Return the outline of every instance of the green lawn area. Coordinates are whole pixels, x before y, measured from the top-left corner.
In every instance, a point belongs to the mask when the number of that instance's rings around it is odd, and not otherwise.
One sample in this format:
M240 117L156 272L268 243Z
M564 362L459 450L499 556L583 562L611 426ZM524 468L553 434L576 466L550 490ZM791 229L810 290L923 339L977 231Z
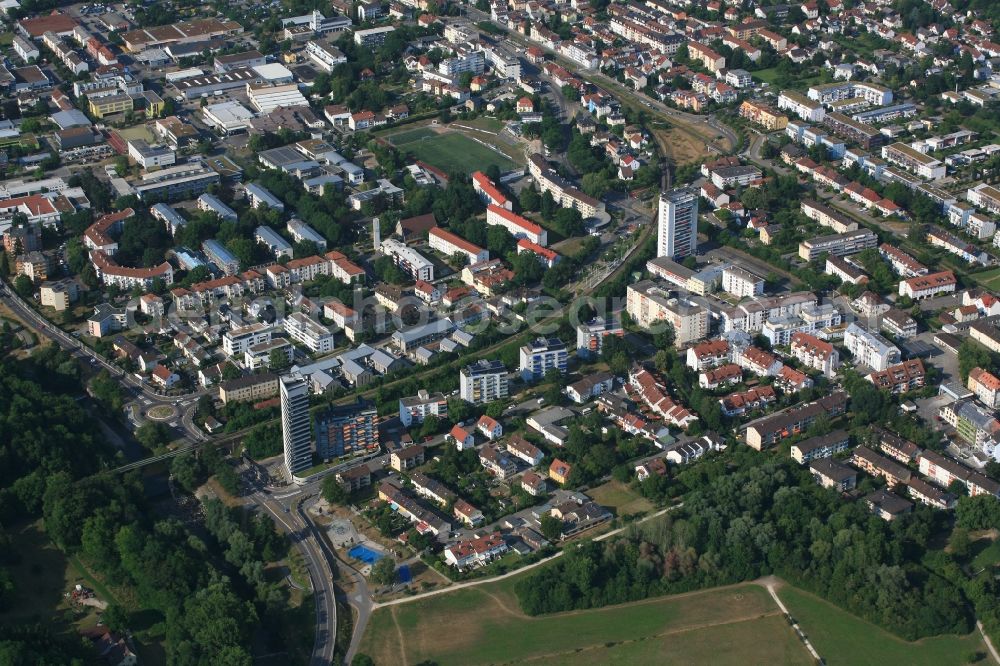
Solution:
M472 119L457 121L457 124L481 129L492 132L498 132L502 129L503 124L500 120L490 117L483 116Z
M993 567L1000 563L1000 541L993 541L984 538L973 542L972 547L976 553L972 560L971 565L972 570L976 572L987 567Z
M0 34L0 46L5 47L9 47L12 43L14 36L15 36L13 32L4 32Z
M752 78L758 79L769 84L773 85L778 76L777 67L771 67L752 72Z
M578 666L586 665L601 666L633 666L637 664L794 664L811 663L802 645L781 616L771 615L745 621L686 631L679 635L670 633L652 638L598 646L568 655L548 659L544 662L551 665ZM754 648L748 652L746 645ZM765 635L769 640L760 640Z
M12 549L18 556L17 561L8 567L15 586L14 594L4 612L0 613L0 622L19 621L44 623L54 627L68 630L76 619L65 602L63 595L76 581L88 586L86 581L77 579L76 571L64 554L50 542L38 521L10 531L13 540Z
M419 128L386 137L401 151L410 154L417 159L448 172L458 171L464 173L471 173L477 170L485 170L491 165L496 165L502 172L514 169L518 166L508 154L502 154L458 132L448 132L439 134L427 128Z
M396 133L386 135L387 139L396 146L401 146L413 142L434 137L438 134L428 127L420 127L413 129L406 130Z
M751 72L752 78L759 80L774 86L780 75L779 74L776 67L772 67ZM814 83L821 81L822 77L817 75L794 80L794 85L796 89L804 88Z
M417 663L427 659L444 666L455 664L513 663L531 660L548 664L712 663L716 664L810 664L810 657L764 589L753 585L744 585L591 610L530 617L520 612L513 589L516 578L460 590L420 601L378 609L373 615L359 651L373 657L376 663Z
M970 275L974 280L985 287L991 290L995 290L1000 289L1000 268L990 270L976 273Z
M805 591L786 585L779 590L778 594L825 662L831 666L843 664L852 666L902 664L909 666L945 666L966 664L968 655L975 652L986 653L986 648L977 631L965 636L943 636L925 639L915 642L907 642Z
M602 485L590 489L588 493L594 501L603 506L612 507L617 515L645 513L653 508L651 503L627 485L615 480L611 480Z

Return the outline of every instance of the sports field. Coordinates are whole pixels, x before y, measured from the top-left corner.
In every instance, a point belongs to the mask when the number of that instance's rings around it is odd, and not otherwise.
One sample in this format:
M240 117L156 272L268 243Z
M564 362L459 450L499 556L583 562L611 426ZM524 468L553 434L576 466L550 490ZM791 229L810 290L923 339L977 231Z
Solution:
M907 642L813 595L786 584L778 590L778 595L801 627L820 655L831 666L843 665L860 666L884 666L890 664L906 664L910 666L948 666L965 664L972 653L986 654L987 649L978 632L963 636L943 636L925 639L915 642Z
M471 173L477 170L485 170L491 165L496 165L502 173L517 168L517 163L509 156L513 153L509 147L503 146L500 153L484 144L490 143L488 135L480 138L481 143L458 132L446 131L441 132L425 127L386 136L388 140L401 151L410 154L415 158L447 172Z
M1000 289L1000 268L976 273L971 276L978 283L990 290L996 290Z
M763 587L744 585L655 599L619 606L533 617L522 614L512 588L517 577L496 583L469 588L419 601L378 609L373 615L360 649L378 664L414 664L428 659L444 666L451 664L516 663L575 664L711 663L715 665L776 664L810 664L811 658Z

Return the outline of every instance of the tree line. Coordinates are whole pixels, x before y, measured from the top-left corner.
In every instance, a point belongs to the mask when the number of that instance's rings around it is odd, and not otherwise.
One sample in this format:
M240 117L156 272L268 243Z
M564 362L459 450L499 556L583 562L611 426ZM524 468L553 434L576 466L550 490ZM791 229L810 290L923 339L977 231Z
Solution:
M967 634L973 627L971 605L960 587L923 565L923 557L931 552L930 538L948 518L924 506L890 524L874 516L860 502L843 502L835 493L815 485L808 472L788 460L779 460L739 448L728 462L711 466L703 484L686 495L683 509L654 520L632 526L620 537L605 543L590 542L567 552L567 556L518 583L516 591L523 610L531 615L634 601L648 597L752 580L773 573L908 640L948 633Z

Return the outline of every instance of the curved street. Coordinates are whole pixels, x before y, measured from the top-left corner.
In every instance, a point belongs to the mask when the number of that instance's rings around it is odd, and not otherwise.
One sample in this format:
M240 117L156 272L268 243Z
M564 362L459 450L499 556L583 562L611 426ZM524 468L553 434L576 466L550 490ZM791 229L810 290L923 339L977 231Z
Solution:
M193 418L196 407L193 403L185 408L183 403L195 400L206 391L200 390L188 394L175 396L163 395L141 380L110 363L95 351L48 321L39 313L4 284L0 283L0 301L25 322L37 335L50 339L72 355L106 371L119 382L128 393L136 397L140 394L153 403L170 405L181 412L182 417L180 421L187 436L197 442L208 440L207 435L193 423Z

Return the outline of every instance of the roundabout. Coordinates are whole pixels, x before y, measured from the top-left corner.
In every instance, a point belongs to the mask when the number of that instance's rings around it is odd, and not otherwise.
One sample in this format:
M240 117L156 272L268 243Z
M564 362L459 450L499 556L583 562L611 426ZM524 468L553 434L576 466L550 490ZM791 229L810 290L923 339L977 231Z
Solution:
M150 408L145 414L146 418L155 421L168 421L174 418L177 414L176 409L170 405L158 405Z

